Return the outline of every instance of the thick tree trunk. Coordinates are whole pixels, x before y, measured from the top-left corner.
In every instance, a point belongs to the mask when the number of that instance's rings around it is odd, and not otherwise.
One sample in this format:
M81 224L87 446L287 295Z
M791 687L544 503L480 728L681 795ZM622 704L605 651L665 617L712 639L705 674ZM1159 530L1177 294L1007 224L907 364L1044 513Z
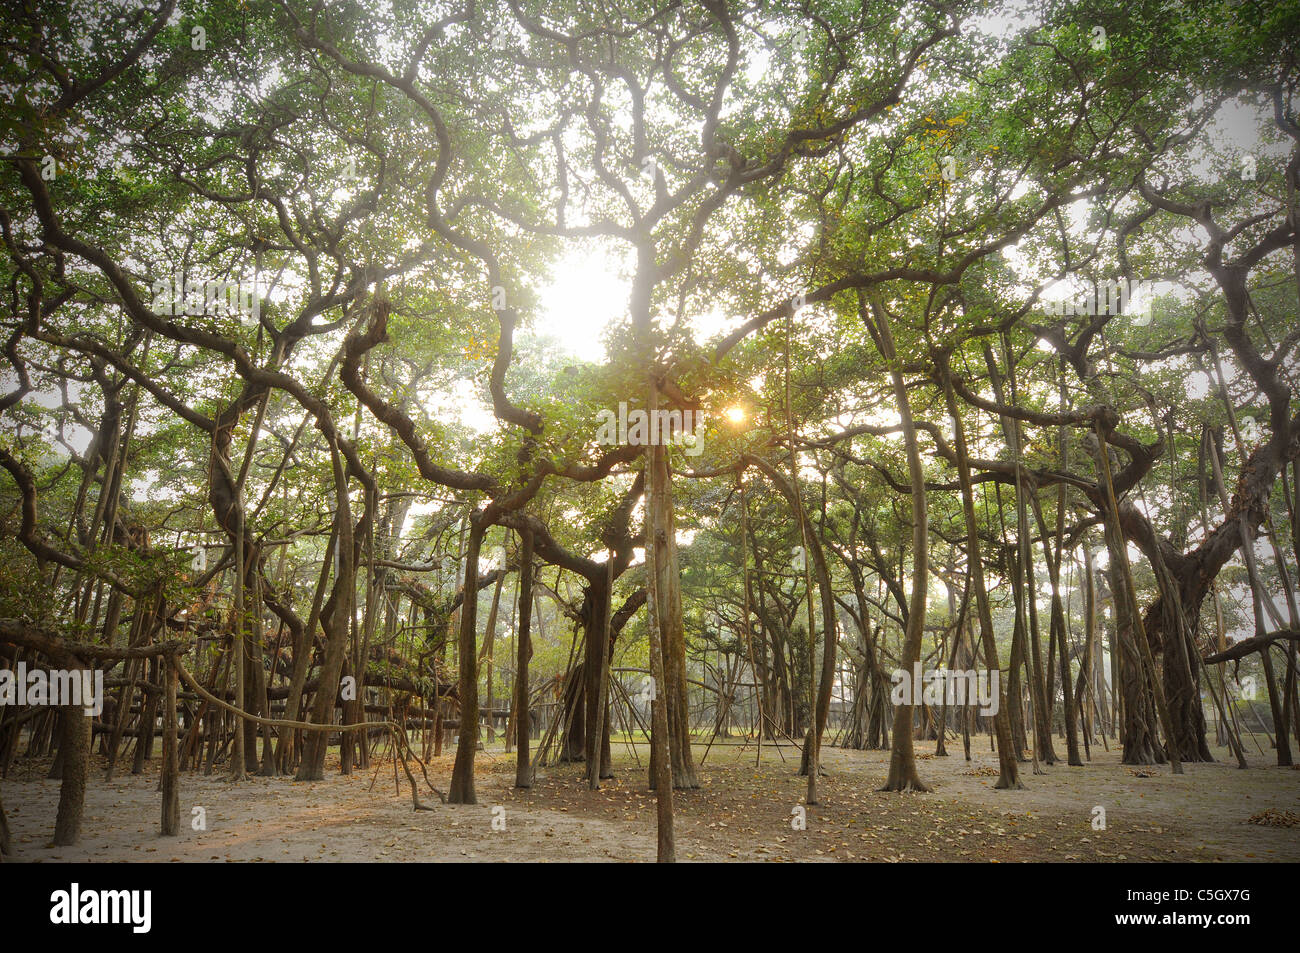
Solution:
M1171 735L1168 712L1154 668L1154 661L1138 610L1129 572L1126 544L1119 530L1107 451L1103 442L1096 454L1101 479L1106 492L1105 535L1108 551L1111 585L1116 615L1116 640L1119 645L1119 678L1124 707L1123 764L1163 764L1170 752L1160 746L1156 731L1157 717L1167 736ZM1173 764L1175 773L1183 773L1175 754Z
M53 843L57 846L71 846L79 840L84 810L84 803L89 761L91 730L91 718L86 715L82 706L67 706L60 709L60 756L62 764L62 776Z
M583 660L574 668L572 681L566 688L564 709L567 729L563 737L561 761L582 761L588 766L585 773L589 775L592 763L599 763L601 779L613 777L611 766L603 756L598 756L598 750L608 750L609 722L608 694L609 662L614 633L608 629L608 616L611 612L612 564L607 562L596 580L589 581L585 589L581 614L584 636ZM606 699L603 707L591 701L603 695Z
M660 444L645 448L654 474L653 483L647 482L647 518L656 529L658 547L655 568L661 600L657 617L662 634L666 683L659 684L658 693L665 703L673 783L677 789L695 789L699 787L692 756L687 691L684 619L681 599L679 559L675 536L675 520L666 448Z
M471 519L465 562L464 599L461 608L460 628L458 648L459 664L459 677L458 686L460 717L459 737L448 798L449 803L476 804L474 764L479 737L478 675L476 650L477 626L478 563L485 527L480 525L476 514Z
M522 540L519 585L519 619L517 632L515 690L516 772L515 787L520 788L531 788L533 780L533 769L530 756L529 665L532 654L531 632L533 573L533 536L531 530L526 528L521 532Z
M164 721L163 752L160 785L162 803L160 832L164 836L175 836L179 830L179 777L177 723L177 686L178 676L173 658L165 656L161 661L165 692L163 713Z
M1200 661L1192 634L1199 630L1200 605L1185 608L1178 595L1178 587L1158 553L1153 567L1162 596L1150 610L1148 631L1158 630L1165 650L1162 671L1163 687L1169 709L1172 731L1170 742L1181 761L1202 762L1213 761L1206 736L1207 727L1201 698L1199 681ZM1186 614L1186 608L1191 608L1191 615Z

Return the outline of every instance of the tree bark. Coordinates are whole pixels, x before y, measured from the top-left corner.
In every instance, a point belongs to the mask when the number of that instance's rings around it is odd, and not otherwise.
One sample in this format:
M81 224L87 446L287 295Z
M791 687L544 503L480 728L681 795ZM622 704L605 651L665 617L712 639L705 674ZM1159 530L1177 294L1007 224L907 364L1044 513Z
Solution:
M321 623L326 635L324 656L311 716L311 723L325 725L333 721L353 610L354 580L354 556L353 535L346 475L336 447L331 447L335 481L338 568L334 587L321 615ZM330 733L325 731L307 732L303 744L302 758L296 778L300 781L322 780Z
M910 674L920 659L928 598L928 519L925 485L916 429L901 367L897 357L888 316L884 304L874 297L870 301L870 315L859 298L860 313L889 369L905 443L911 489L912 513L912 574L908 616L901 661L903 671ZM913 741L913 699L905 699L896 712L888 777L882 791L929 791L917 773ZM874 328L870 316L875 318Z
M647 517L656 529L657 551L655 565L660 602L657 608L657 618L662 634L666 682L658 684L659 697L665 702L673 783L678 789L695 789L699 787L692 756L687 692L684 620L680 590L680 573L667 449L662 444L645 447L649 463L654 471L653 489L647 480Z
M474 765L479 736L478 680L476 646L478 575L478 565L481 546L486 527L480 524L477 512L471 518L465 561L464 591L466 595L461 606L459 641L458 645L459 671L458 689L460 714L459 738L448 796L448 803L465 804L477 804L474 782Z
M647 612L653 688L651 754L653 780L657 802L657 860L661 863L675 863L675 844L673 810L673 778L669 757L667 703L659 687L665 684L664 636L658 615L662 604L659 585L662 536L667 530L655 524L655 507L647 506L645 525L646 541ZM646 500L653 499L661 475L654 458L656 446L646 447ZM658 408L658 386L651 380L649 406L652 413Z
M987 590L972 487L968 450L964 425L959 414L951 382L945 364L943 376L947 411L953 423L957 457L957 467L966 529L968 570L975 598L980 630L980 637L985 656L985 664L994 670L999 669L999 660ZM996 736L1000 771L996 789L1017 789L1023 787L1018 775L1018 765L1004 704L1006 692L999 699L999 707L993 714L994 731Z
M515 690L516 772L515 787L520 788L531 788L533 781L533 770L530 755L529 666L532 653L531 626L533 591L533 536L530 529L521 530L522 544L519 584L519 619L517 632Z
M79 841L82 824L91 735L91 718L85 714L83 706L64 706L60 710L60 755L62 763L62 776L53 843L57 846L71 846Z
M179 778L177 722L177 685L178 677L173 659L168 655L162 659L163 676L165 689L164 706L164 729L160 788L161 792L161 835L174 837L179 831Z

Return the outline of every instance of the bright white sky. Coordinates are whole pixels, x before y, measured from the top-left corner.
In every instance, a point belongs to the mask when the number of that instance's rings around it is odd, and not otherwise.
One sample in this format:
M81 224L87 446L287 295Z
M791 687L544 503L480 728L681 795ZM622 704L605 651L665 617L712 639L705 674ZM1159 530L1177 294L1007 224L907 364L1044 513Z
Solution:
M599 364L606 361L604 336L608 329L626 319L631 282L617 252L592 244L573 247L553 265L551 281L539 287L540 306L533 328L540 334L554 337L562 348L577 358ZM750 315L734 316L710 312L690 317L689 327L696 341L702 344Z
M595 363L603 363L605 359L603 336L607 328L625 316L631 285L620 275L617 261L600 248L594 246L571 250L555 264L552 281L540 289L541 306L536 325L537 332L555 337L563 348L578 358Z

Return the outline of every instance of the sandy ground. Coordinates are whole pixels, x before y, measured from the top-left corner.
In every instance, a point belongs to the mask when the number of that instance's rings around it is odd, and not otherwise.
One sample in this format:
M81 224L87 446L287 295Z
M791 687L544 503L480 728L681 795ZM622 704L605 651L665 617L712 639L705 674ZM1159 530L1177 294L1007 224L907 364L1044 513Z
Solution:
M754 746L715 745L702 766L700 790L674 793L679 860L1068 861L1300 861L1300 826L1265 826L1248 821L1254 815L1300 819L1300 770L1276 768L1257 753L1246 772L1229 762L1189 765L1181 778L1164 768L1138 770L1119 765L1118 754L1094 751L1092 763L1078 769L1059 764L1036 776L1023 765L1024 791L995 791L996 759L985 749L966 762L958 741L945 759L931 756L932 743L919 743L921 778L933 787L931 793L891 794L876 791L887 775L888 753L825 749L819 804L806 809L806 828L796 829L807 780L795 777L799 752L788 745L779 753L768 744L756 766ZM182 832L173 839L158 835L157 761L142 775L121 774L105 785L102 770L91 776L82 841L74 847L50 847L59 783L43 779L49 763L17 761L2 786L18 861L543 861L654 860L656 803L630 748L620 743L613 754L619 777L589 792L577 764L541 769L532 790L514 790L514 758L495 746L479 755L476 805L442 805L427 788L421 796L434 810L415 812L405 782L397 792L391 761L345 777L332 772L324 782L297 783L288 778L255 778L239 783L188 773L181 778ZM430 779L444 791L452 769L450 756L429 764ZM1106 829L1094 829L1097 806L1105 809ZM196 829L201 812L207 829Z

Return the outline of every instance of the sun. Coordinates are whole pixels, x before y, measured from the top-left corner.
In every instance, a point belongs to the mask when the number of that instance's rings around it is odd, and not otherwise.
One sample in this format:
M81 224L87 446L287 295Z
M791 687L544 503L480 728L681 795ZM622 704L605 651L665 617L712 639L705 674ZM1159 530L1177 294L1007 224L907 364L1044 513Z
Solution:
M735 424L739 424L744 422L746 418L746 412L744 408L740 406L734 406L729 408L725 411L725 415L729 421Z

